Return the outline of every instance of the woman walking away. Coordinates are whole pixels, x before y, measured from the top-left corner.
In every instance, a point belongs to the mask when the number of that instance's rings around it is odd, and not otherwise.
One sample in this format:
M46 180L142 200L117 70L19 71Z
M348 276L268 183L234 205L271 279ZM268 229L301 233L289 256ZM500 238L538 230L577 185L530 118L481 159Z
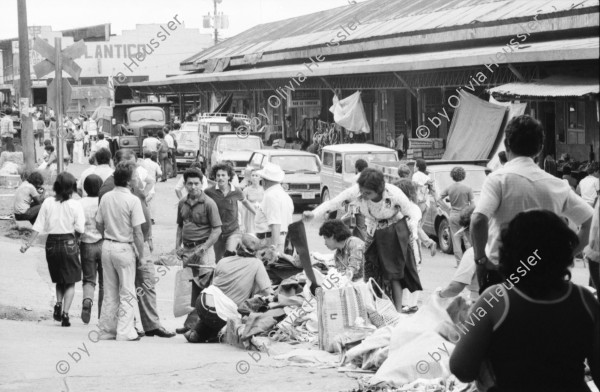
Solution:
M564 219L547 210L531 210L517 214L502 232L499 253L499 267L505 281L487 288L471 309L464 327L469 324L467 331L453 335L458 341L450 360L450 370L463 382L474 381L485 369L495 385L488 391L535 392L589 392L590 388L586 385L584 373L586 359L596 386L600 386L600 305L591 292L570 282L571 274L569 268L573 266L573 255L579 244L578 236L569 229Z
M253 170L250 177L249 184L243 191L246 200L248 200L256 209L262 200L264 196L264 190L260 182L260 175L256 174L256 170ZM256 233L255 222L255 215L246 209L240 209L242 214L242 219L244 231L246 233Z
M69 312L73 299L75 283L80 281L82 273L79 257L79 250L75 233L83 234L85 226L85 217L82 205L78 201L71 199L76 187L76 180L73 175L67 172L59 174L53 186L55 196L47 198L43 203L36 221L33 227L33 232L29 241L21 247L21 253L27 251L40 233L48 233L46 244L46 258L52 282L56 284L56 290L57 302L54 308L54 320L62 322L62 326L70 327Z
M81 318L84 323L88 324L90 320L96 282L96 277L98 277L99 290L98 297L98 317L100 317L103 295L103 286L102 263L101 259L103 242L102 237L96 227L95 217L98 209L99 201L98 194L103 183L102 178L95 174L90 174L85 178L83 186L87 196L80 200L85 214L85 231L81 237L81 243L80 247L81 255L81 262L83 274L83 298Z
M341 193L333 199L322 204L314 210L304 212L304 217L307 221L316 217L323 217L328 213L344 207L347 204L353 203L357 205L360 213L365 216L367 229L367 238L365 242L365 278L374 277L381 283L388 283L391 288L393 301L398 311L402 309L402 291L404 287L413 292L422 289L421 283L417 271L411 236L416 238L419 234L410 230L406 218L418 222L421 216L415 213L408 198L402 191L392 184L386 184L383 173L374 169L366 168L362 172L356 184Z
M466 207L473 203L474 197L472 189L468 186L461 183L466 178L466 171L460 166L452 168L450 176L456 182L445 189L441 195L439 202L442 203L445 198L449 198L451 209L449 219L453 250L457 268L463 255L462 246L463 240L466 248L470 248L470 239L465 236L457 235L461 228L460 221L460 212Z

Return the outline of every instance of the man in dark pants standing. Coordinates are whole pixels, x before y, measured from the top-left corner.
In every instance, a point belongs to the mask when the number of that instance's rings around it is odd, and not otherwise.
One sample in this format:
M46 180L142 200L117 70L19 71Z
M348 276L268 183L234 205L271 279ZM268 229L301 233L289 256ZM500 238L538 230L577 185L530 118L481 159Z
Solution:
M146 336L173 337L174 333L165 329L161 324L157 308L155 283L159 280L155 275L154 265L150 259L137 263L136 269L135 282L136 292L138 297L140 314L142 324ZM144 242L147 242L150 252L153 252L151 216L146 202L144 194L137 185L131 188L132 193L140 199L145 220L141 226L144 238ZM125 149L120 149L115 155L115 164L124 161L136 162L136 156L131 150ZM108 192L115 189L114 176L112 175L105 180L99 193L99 201ZM136 170L133 183L139 184L140 180Z
M177 177L177 173L176 152L177 144L173 136L170 132L169 126L164 126L164 139L169 149L169 157L171 161L172 169L172 173L170 178L174 178Z
M182 260L184 267L190 265L192 269L194 278L200 275L200 265L207 265L207 251L220 237L222 224L216 203L202 192L202 173L196 169L187 169L183 175L188 195L179 202L177 216L177 232L175 248L177 249L177 254ZM187 332L197 324L198 318L197 312L191 312L184 323L184 327L176 329L176 332L182 334ZM192 291L191 305L194 306L200 293L200 288L193 284Z

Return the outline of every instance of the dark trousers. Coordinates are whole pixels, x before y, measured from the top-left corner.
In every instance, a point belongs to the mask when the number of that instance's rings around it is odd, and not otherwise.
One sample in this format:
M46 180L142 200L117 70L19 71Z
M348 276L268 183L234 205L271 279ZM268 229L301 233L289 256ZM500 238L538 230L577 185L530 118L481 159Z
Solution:
M218 316L215 309L207 306L205 302L206 294L201 294L196 303L196 308L199 319L193 329L197 335L197 342L202 343L216 341L219 332L227 323Z
M176 177L178 172L177 169L177 167L175 149L170 149L171 160L172 170L172 177Z
M15 149L13 141L13 137L2 137L1 140L2 140L2 144L4 151L13 152L15 152Z
M594 285L596 290L600 292L600 263L592 261L588 259L587 260L587 261L590 273L590 279L593 284Z
M38 205L34 205L28 209L25 213L21 214L14 214L15 221L23 221L27 220L28 221L33 225L35 222L39 213L41 206L40 204L36 204Z
M66 144L67 150L71 164L73 161L73 154L74 142L72 141L67 141Z
M96 279L98 282L98 317L100 317L104 291L101 254L102 256L102 247L103 241L101 240L95 243L80 243L80 254L83 278L83 295L84 299L88 298L93 300L93 293L96 286Z

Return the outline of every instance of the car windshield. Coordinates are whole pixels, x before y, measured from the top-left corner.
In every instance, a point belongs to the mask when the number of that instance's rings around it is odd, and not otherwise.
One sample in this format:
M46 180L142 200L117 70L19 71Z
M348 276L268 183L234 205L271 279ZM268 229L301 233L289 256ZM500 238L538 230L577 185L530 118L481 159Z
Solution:
M466 177L461 183L471 188L475 192L480 192L484 181L486 178L485 170L466 170ZM435 172L435 180L438 192L442 192L455 182L450 176L450 171L441 171L439 172Z
M133 110L129 112L129 122L152 121L160 122L164 122L164 114L162 110L148 109L143 109L139 110Z
M284 172L287 173L305 172L308 173L319 173L320 170L318 162L316 157L312 156L290 155L286 155L282 156L272 156L270 162L279 165Z
M173 134L179 148L183 149L187 149L191 148L193 149L197 149L199 145L199 135L196 129L192 130L188 130L184 129L180 131L174 131Z
M366 152L362 153L358 153L346 154L345 159L345 173L355 173L355 163L358 159L362 159L370 163L375 161L384 162L397 161L396 153L389 152L385 152L371 153Z
M259 138L255 137L240 138L238 137L225 137L220 139L218 147L219 151L230 150L236 151L245 150L249 151L258 150L262 148L261 143Z

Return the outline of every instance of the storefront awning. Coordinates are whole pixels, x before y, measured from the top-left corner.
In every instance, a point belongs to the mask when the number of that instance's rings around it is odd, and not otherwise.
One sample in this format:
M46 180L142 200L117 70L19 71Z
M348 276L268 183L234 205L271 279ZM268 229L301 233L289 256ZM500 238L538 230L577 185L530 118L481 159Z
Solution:
M488 75L497 70L496 64L532 63L550 61L596 60L600 54L598 38L583 38L543 42L533 42L522 45L512 53L505 53L502 49L507 50L506 46L490 46L467 49L376 57L349 60L329 61L325 58L322 63L315 59L306 59L305 64L286 65L270 67L220 72L182 75L162 80L130 83L129 88L204 83L299 78L299 73L306 77L322 77L338 75L367 74L391 72L405 72L462 67L480 66L483 73Z
M109 98L111 97L110 90L107 86L72 86L72 94L71 99L88 99Z
M488 90L491 94L506 96L535 97L577 97L592 94L599 94L600 90L599 81L598 77L581 78L569 76L553 76L539 81L527 83L514 82L495 87Z

